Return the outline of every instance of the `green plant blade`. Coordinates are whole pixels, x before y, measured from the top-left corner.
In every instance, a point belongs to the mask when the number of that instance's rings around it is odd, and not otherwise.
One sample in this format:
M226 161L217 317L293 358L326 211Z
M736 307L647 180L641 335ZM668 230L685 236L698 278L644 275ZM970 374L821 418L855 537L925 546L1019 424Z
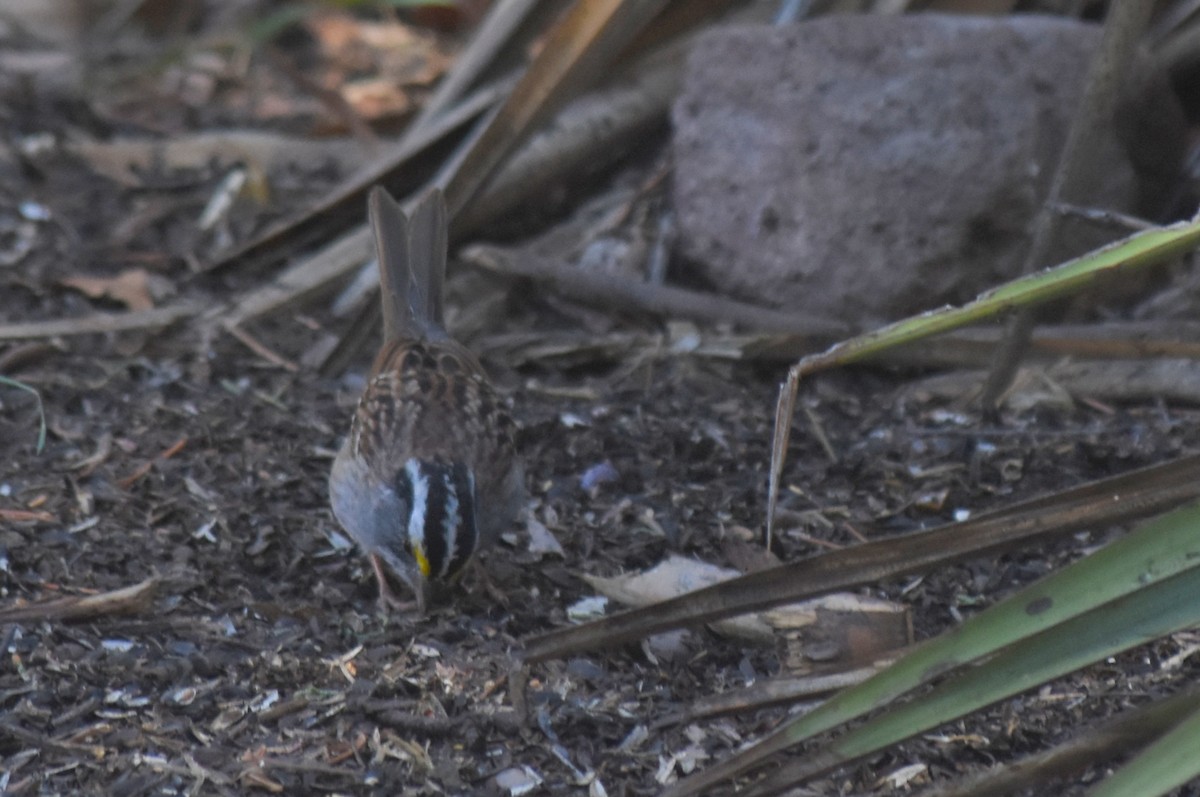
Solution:
M673 797L700 793L703 789L749 769L771 755L874 710L934 678L1040 632L1044 632L1100 606L1200 565L1200 507L1191 505L1158 518L1068 568L1051 575L963 623L955 629L925 643L878 675L837 695L809 713L792 720L751 748L670 788L664 793Z
M1065 742L1051 749L1024 757L1016 761L998 765L985 772L949 783L924 797L1003 797L1041 786L1057 778L1068 777L1104 761L1130 755L1146 747L1189 716L1200 711L1200 689L1193 687L1163 699L1122 712L1081 731Z
M775 513L800 382L803 377L827 368L861 361L894 347L914 342L990 318L1010 309L1033 306L1076 293L1104 277L1139 270L1200 247L1200 216L1189 221L1141 232L1058 266L1017 279L981 294L973 301L960 307L946 307L902 320L879 329L838 343L821 353L806 356L792 366L777 401L769 476L765 538L769 544L775 526Z
M901 705L832 741L825 749L781 769L747 793L747 797L765 797L790 788L797 783L883 749L912 736L1146 642L1200 623L1200 568L1193 568L1152 584L1024 640L1008 648L978 666L966 670L922 696ZM1191 507L1187 512L1193 532L1200 527L1200 510ZM1114 794L1147 794L1141 789Z
M837 344L825 352L801 360L801 369L809 374L818 368L802 366L806 361L824 367L853 363L889 348L978 322L1015 308L1032 306L1078 293L1106 275L1117 274L1155 264L1200 247L1200 217L1188 221L1140 232L1057 266L1017 279L980 294L976 299L960 307L945 307L908 318Z
M39 415L39 431L37 439L36 451L39 455L44 450L47 433L47 425L44 408L40 392L32 386L8 377L0 376L0 385L4 385L25 391L33 395L35 399Z
M1099 480L976 515L971 519L897 537L874 541L752 573L646 607L622 612L583 625L564 627L525 640L525 661L534 662L590 649L607 649L671 628L704 623L943 566L959 561L1013 550L1060 534L1149 518L1200 497L1200 456L1194 455Z
M1167 733L1091 792L1092 797L1122 797L1135 794L1141 797L1153 797L1164 794L1200 776L1200 757L1195 753L1200 747L1200 711L1196 711Z

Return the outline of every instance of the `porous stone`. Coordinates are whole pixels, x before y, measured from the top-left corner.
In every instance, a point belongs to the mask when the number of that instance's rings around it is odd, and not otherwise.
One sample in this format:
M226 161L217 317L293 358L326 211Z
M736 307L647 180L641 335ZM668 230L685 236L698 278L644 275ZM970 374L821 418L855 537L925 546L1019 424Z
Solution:
M959 302L1020 273L1032 221L1048 185L1101 33L1098 26L1050 17L1019 16L991 19L931 15L895 16L835 16L786 27L732 27L708 32L693 48L683 90L673 108L674 194L682 255L717 289L737 297L846 320L865 327L949 302ZM1135 176L1113 125L1100 130L1103 168L1089 175L1088 205L1129 211L1137 195Z

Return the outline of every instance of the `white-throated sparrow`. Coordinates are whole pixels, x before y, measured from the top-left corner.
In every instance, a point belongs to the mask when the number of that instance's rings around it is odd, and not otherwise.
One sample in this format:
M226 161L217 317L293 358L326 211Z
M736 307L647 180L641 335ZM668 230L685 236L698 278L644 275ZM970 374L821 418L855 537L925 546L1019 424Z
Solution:
M384 607L408 608L389 587L388 569L412 587L418 612L425 612L430 581L452 578L517 516L524 497L523 473L514 451L515 424L474 355L447 335L443 325L442 292L447 253L446 211L440 190L425 192L409 217L383 188L375 187L369 197L369 215L376 242L382 297L384 340L352 422L350 433L334 462L329 481L333 514L371 559Z

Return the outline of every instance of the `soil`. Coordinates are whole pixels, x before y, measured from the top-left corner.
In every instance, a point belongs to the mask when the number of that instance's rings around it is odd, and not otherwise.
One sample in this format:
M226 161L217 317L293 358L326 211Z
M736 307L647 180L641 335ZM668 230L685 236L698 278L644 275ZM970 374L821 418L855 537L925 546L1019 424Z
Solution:
M720 758L779 724L782 708L685 726L657 723L702 696L751 684L786 669L780 648L750 647L705 631L691 632L669 656L638 645L517 669L523 638L567 624L567 608L593 592L578 576L640 571L673 551L722 564L762 528L771 424L781 367L708 360L663 348L617 357L491 363L520 423L532 513L562 543L563 555L535 553L519 526L483 558L491 591L474 574L446 590L426 617L380 613L370 567L341 534L328 509L326 480L372 353L364 350L344 377L323 379L309 366L292 373L225 334L204 335L189 322L162 331L58 337L0 347L1 372L39 391L50 430L44 451L37 451L38 412L32 395L0 384L0 539L0 609L100 593L155 579L154 596L130 612L72 621L36 618L4 622L0 684L0 753L4 794L507 794L509 780L524 776L535 794L655 794L660 776ZM1200 450L1200 419L1194 407L1088 405L1011 411L989 426L976 413L906 392L910 375L856 369L815 379L802 398L837 456L831 460L802 414L792 441L781 555L789 558L947 522L958 508L979 511ZM211 245L192 234L197 215L224 175L217 169L147 175L140 186L119 185L62 154L0 169L0 215L16 219L25 200L48 208L23 259L0 269L0 317L7 321L80 317L124 307L65 288L61 280L82 274L110 276L137 263L171 284L178 295L210 303L260 284L265 275L238 271L200 278L191 269ZM1189 673L1161 665L1192 643L1182 634L1001 705L812 785L812 794L892 793L886 776L918 761L936 781L1045 748L1087 722L1175 688ZM863 591L911 606L918 638L936 634L1106 539L1115 530L1099 529L1058 544ZM571 341L581 325L654 334L657 326L597 317L520 285L486 284L505 312L471 337L479 349L513 331ZM254 325L251 333L272 352L297 361L347 327L325 299ZM317 167L271 178L292 187L267 209L241 202L229 234L238 241L328 188L337 175ZM8 95L11 140L46 131L65 136L87 103ZM612 477L584 489L582 477L607 462ZM1054 792L1081 790L1095 772ZM811 509L831 522L803 521Z

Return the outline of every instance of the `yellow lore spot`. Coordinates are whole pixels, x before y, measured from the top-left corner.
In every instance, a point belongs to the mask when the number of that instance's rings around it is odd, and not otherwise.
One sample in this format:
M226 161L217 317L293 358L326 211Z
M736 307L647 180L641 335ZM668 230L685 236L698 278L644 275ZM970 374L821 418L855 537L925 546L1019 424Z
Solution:
M418 543L412 544L412 553L418 565L418 567L422 575L427 578L430 576L431 569L429 561L425 554L422 546Z

